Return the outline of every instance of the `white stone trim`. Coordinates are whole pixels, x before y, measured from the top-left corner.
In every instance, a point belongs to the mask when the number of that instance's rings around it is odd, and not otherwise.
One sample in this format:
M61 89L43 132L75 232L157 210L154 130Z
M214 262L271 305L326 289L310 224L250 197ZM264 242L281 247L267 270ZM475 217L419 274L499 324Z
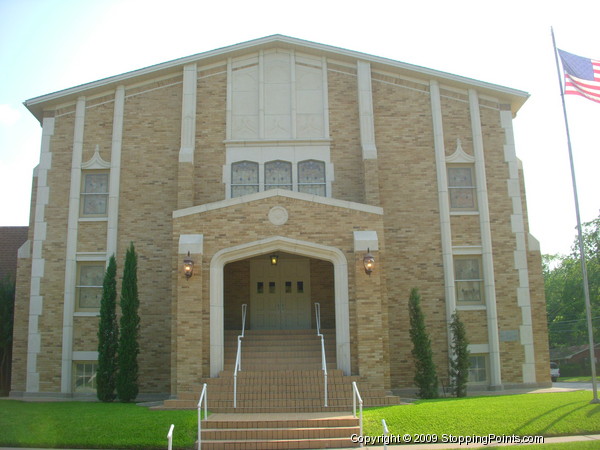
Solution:
M220 209L278 196L336 207L344 208L368 213L372 214L383 215L383 208L354 202L346 201L325 197L303 193L280 189L273 189L256 193L192 207L173 211L173 219Z
M529 275L527 259L527 252L531 247L539 249L539 242L529 234L525 232L524 215L522 205L519 172L521 164L516 155L512 123L512 115L510 111L500 111L501 123L505 133L504 156L509 168L509 178L507 182L507 190L513 206L513 213L511 217L511 227L515 236L514 269L518 271L519 277L519 284L517 288L517 303L521 310L522 321L519 327L520 335L520 342L524 349L525 361L522 366L523 383L536 383L534 343L529 282Z
M372 93L371 70L370 63L358 60L357 63L357 75L358 97L361 143L362 149L363 159L377 159L377 150L375 140L375 131Z
M430 85L430 98L432 112L434 143L438 192L438 201L440 212L440 223L442 258L443 269L444 273L445 299L447 330L447 338L449 354L451 354L451 348L452 336L450 328L452 317L457 307L456 302L455 280L449 200L447 173L446 169L443 124L440 91L439 82L431 80Z
M103 160L99 152L99 145L96 145L95 149L94 154L90 160L84 163L82 163L81 168L85 170L101 170L110 168L110 163Z
M446 157L446 163L453 164L471 164L475 162L475 158L463 151L461 140L457 138L457 146L455 151L451 156Z
M487 344L469 344L468 347L469 352L475 354L485 354L489 353L489 345Z
M45 208L49 199L49 187L47 183L47 174L51 167L52 158L51 145L51 138L54 134L55 118L44 118L43 120L40 162L36 169L37 183L37 190L33 228L33 242L27 241L19 250L19 257L28 257L31 249L31 271L29 317L27 358L26 393L39 393L39 373L37 369L37 357L40 351L41 337L38 326L39 317L43 311L43 302L44 298L41 294L40 287L41 280L44 276L43 246L46 238L46 231L47 225L45 215Z
M76 262L81 179L84 128L85 120L85 108L86 100L84 96L77 99L75 117L71 172L69 204L65 259L65 272L62 343L61 393L72 393L72 361L73 339L73 315L75 306Z
M111 152L111 163L109 181L108 212L107 217L108 222L107 227L107 237L106 252L107 256L116 255L118 242L118 215L119 209L120 187L121 157L124 115L125 93L125 86L118 86L115 92L115 100L113 118L112 147Z
M182 108L181 131L181 144L179 158L179 163L193 163L194 159L195 145L197 89L197 68L196 64L188 64L183 67L183 89Z
M74 351L73 354L73 361L97 361L98 359L98 352L96 351Z
M187 255L188 253L193 254L203 254L203 234L184 234L179 237L178 253L181 255Z
M372 250L370 251L378 251L378 237L376 231L354 231L354 250L355 252Z
M480 214L480 229L482 245L482 261L487 319L490 371L490 384L493 388L502 389L500 352L499 345L498 320L496 302L494 267L492 249L492 240L486 177L483 140L478 95L475 90L469 89L469 104L475 161L475 173L478 203Z
M336 248L310 242L302 241L279 236L269 238L220 250L213 257L210 263L210 377L216 377L223 368L224 360L224 321L223 268L228 263L275 251L280 251L330 261L333 265L334 275L336 336L337 348L337 368L343 371L344 375L350 375L351 368L350 349L349 314L348 273L348 264L344 253Z

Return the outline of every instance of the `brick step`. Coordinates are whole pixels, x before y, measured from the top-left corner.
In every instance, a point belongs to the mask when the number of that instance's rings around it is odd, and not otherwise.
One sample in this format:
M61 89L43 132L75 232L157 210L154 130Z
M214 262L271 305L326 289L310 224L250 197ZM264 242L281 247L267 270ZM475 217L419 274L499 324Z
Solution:
M323 379L323 374L320 367L317 369L281 370L263 371L242 370L238 372L238 384L241 379L252 379L256 378L273 380L278 379ZM342 370L335 369L328 370L328 378L340 378L344 377ZM233 370L230 371L222 371L219 376L219 378L212 378L208 380L216 380L222 378L233 378Z
M237 408L233 408L233 399L217 400L208 398L208 409L213 412L251 412L255 413L274 412L314 412L347 411L353 407L352 398L328 398L328 406L324 408L324 401L322 398L276 399L270 399L242 400L238 397L237 404ZM163 406L156 409L197 409L197 400L193 400L171 399L164 402ZM398 397L390 396L375 397L363 398L365 407L376 406L387 406L400 404Z
M202 442L202 448L206 450L253 450L276 449L335 449L356 447L359 445L352 443L349 437L344 438L309 439L295 440L258 440L254 441L250 440L240 441L210 441Z
M338 426L328 426L296 427L292 426L288 427L262 428L210 428L202 430L202 436L203 440L233 440L237 441L242 440L299 440L307 437L312 437L321 439L332 438L347 438L356 431L356 426L350 426L346 427Z
M218 429L225 429L234 428L232 429L265 428L276 429L293 427L300 428L331 427L355 427L359 425L359 419L346 414L346 416L341 416L318 418L312 418L304 419L300 418L288 419L267 419L255 418L251 420L222 420L218 419L214 420L212 415L211 420L202 422L203 428ZM236 417L243 417L238 414Z
M256 330L245 328L245 336L252 335L280 335L284 336L289 335L297 336L304 335L316 335L317 331L316 328L302 329L293 329L285 330L281 329L265 330ZM224 330L225 337L236 336L241 335L241 329L236 330ZM335 329L328 329L321 329L321 334L326 335L331 335L335 336L336 332Z

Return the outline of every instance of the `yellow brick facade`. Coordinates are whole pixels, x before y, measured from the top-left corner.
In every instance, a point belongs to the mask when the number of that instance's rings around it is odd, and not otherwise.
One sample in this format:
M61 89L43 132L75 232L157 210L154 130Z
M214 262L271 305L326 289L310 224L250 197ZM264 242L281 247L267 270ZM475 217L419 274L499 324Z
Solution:
M125 251L131 241L137 250L140 309L140 392L145 395L173 396L198 389L202 379L214 375L226 350L215 349L226 331L240 329L241 305L249 301L251 262L275 250L309 261L312 301L321 303L322 326L347 336L347 356L338 355L338 366L385 390L412 389L414 372L409 333L408 298L411 288L419 287L439 377L447 384L449 305L456 304L448 263L454 255L479 257L493 268L494 303L458 308L474 352L490 360L487 387L495 389L516 385L549 384L547 336L540 253L528 231L522 171L511 151L510 109L515 113L527 97L525 93L365 56L275 35L242 48L235 47L165 64L139 74L133 73L31 100L26 104L43 125L47 138L40 165L43 178L34 180L28 256L21 257L18 270L12 395L74 395L72 361L95 362L98 314L77 312L77 267L83 262L105 263L110 249L116 249L119 290ZM321 138L233 139L236 102L232 100L233 66L244 54L261 62L276 50L291 55L298 67L308 65L322 75L321 105L327 135ZM263 191L231 199L231 160L253 160L259 147L265 155L294 148L299 160L325 160L328 193L322 198L294 191ZM466 164L483 157L487 197L470 213L447 213L446 162L457 156ZM105 217L81 218L81 177L97 153L106 172L120 181L108 194L110 205ZM376 270L368 277L363 268L360 232L376 232L377 240L368 247L376 258ZM184 236L194 238L194 275L188 280L181 274L186 248ZM303 98L291 99L291 116L300 129ZM192 136L192 157L185 156L186 136ZM369 63L369 83L356 64ZM287 213L282 224L271 216L274 210ZM223 306L222 321L215 320L215 304ZM490 255L485 251L488 225L492 245ZM481 126L472 118L474 97ZM492 305L497 311L497 322L489 322ZM256 114L271 106L267 98ZM483 153L476 150L480 134Z

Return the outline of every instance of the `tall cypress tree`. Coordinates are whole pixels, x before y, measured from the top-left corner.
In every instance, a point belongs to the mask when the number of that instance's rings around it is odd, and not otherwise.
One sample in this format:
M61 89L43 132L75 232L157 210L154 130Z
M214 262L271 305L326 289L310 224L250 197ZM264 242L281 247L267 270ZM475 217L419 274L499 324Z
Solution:
M109 263L105 274L103 284L103 290L100 308L100 318L98 336L98 356L97 379L97 396L99 400L106 402L113 401L116 397L115 390L116 386L117 364L118 332L118 327L116 315L116 299L117 295L116 286L116 260L114 254L109 258Z
M138 313L139 303L137 285L137 256L132 242L126 253L121 294L121 307L122 315L120 321L120 331L118 351L118 371L116 388L119 399L124 402L134 401L138 393L138 369L137 356L139 352L139 345L138 340L140 319Z
M410 293L409 304L410 330L410 335L413 346L412 353L415 364L415 371L414 382L418 389L417 395L421 398L429 399L438 397L438 380L434 363L430 339L426 329L424 317L420 304L420 295L417 289L413 288Z
M454 312L452 316L452 321L450 327L452 338L451 350L454 355L450 362L450 388L452 393L457 397L465 397L467 393L468 372L470 364L469 358L470 354L468 347L468 341L466 335L466 330L464 324L459 318L458 313Z

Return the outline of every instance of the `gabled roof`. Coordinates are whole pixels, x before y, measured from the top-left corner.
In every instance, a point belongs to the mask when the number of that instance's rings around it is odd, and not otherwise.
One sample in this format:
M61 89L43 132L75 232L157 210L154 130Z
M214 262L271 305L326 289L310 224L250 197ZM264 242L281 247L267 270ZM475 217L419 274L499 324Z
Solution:
M159 77L180 70L183 65L194 63L207 65L229 57L236 57L248 52L277 47L295 50L311 54L333 57L337 59L353 61L358 60L369 62L376 69L391 71L407 76L438 81L443 84L465 89L473 88L484 94L500 98L505 102L510 104L514 115L529 96L526 92L465 77L368 54L299 39L277 34L169 61L133 71L73 87L27 100L23 103L37 119L41 121L44 107L45 108L75 100L79 95L88 95L112 89L121 84Z

